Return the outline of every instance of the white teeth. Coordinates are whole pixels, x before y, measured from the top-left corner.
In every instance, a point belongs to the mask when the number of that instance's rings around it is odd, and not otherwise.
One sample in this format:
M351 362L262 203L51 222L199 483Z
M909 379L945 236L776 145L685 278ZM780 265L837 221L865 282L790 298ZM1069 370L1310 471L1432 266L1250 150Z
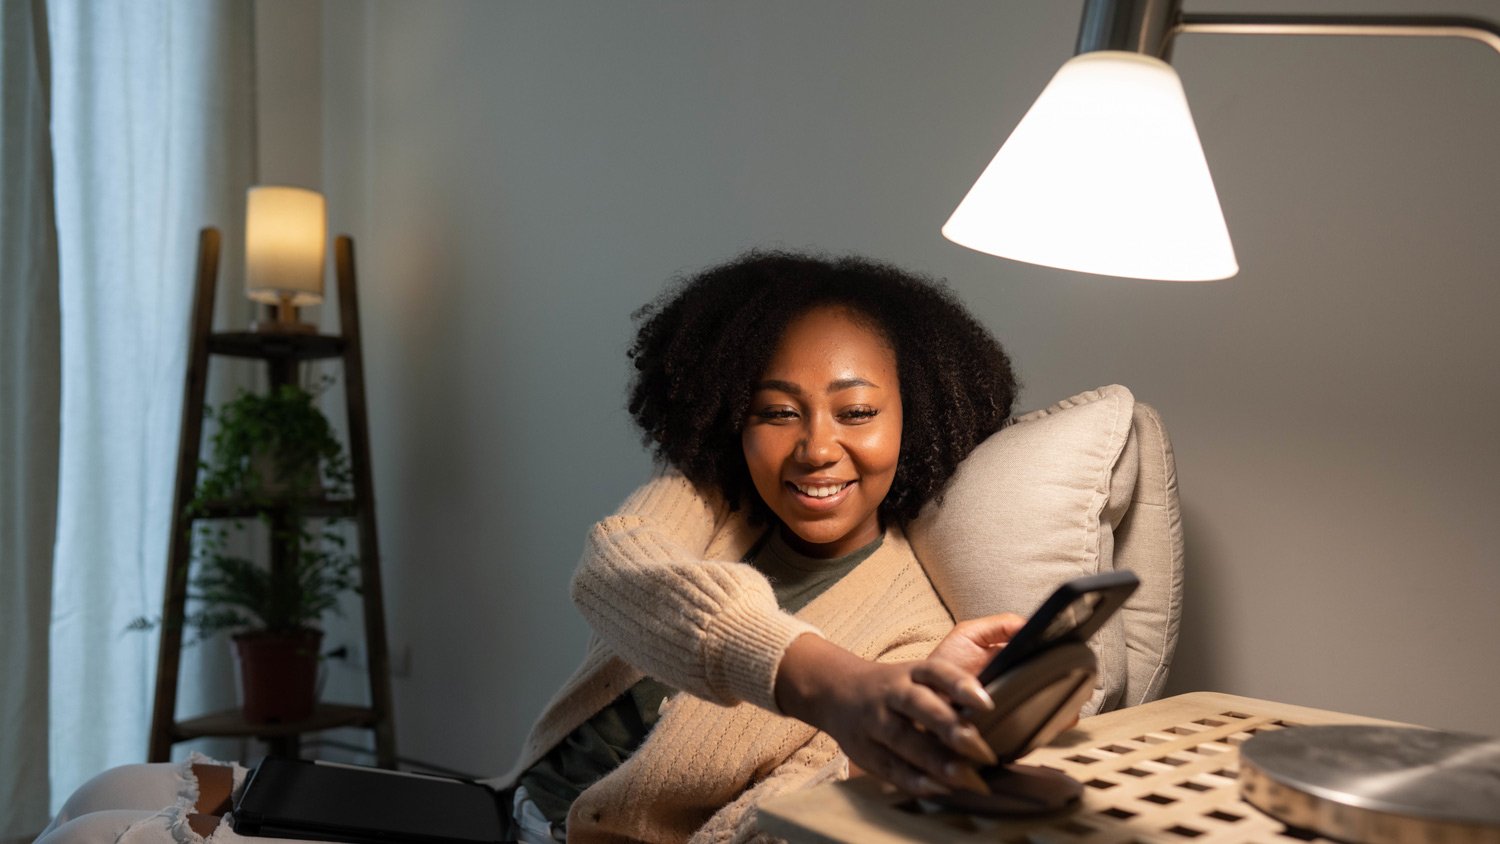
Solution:
M809 486L797 484L796 487L801 493L810 497L819 498L824 498L829 497L841 491L850 484L846 482L841 484L829 486Z

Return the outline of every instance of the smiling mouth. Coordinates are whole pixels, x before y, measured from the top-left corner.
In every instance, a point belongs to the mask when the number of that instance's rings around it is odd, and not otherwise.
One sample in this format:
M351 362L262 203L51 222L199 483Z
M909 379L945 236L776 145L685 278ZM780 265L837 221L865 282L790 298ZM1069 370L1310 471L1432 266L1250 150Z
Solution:
M840 483L811 485L787 482L787 486L803 497L819 500L831 498L837 495L853 485L853 480Z

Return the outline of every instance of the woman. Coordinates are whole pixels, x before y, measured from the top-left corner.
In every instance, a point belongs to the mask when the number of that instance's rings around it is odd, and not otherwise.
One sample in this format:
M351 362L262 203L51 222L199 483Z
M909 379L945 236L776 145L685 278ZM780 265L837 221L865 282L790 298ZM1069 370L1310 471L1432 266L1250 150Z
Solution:
M768 795L846 775L851 762L918 795L984 787L974 768L995 760L961 711L990 705L973 674L1021 623L1011 615L954 625L903 537L901 527L937 495L964 456L1008 418L1016 387L1008 360L997 343L939 285L878 263L781 254L752 254L686 280L640 313L629 409L664 467L613 515L594 526L573 584L573 597L596 634L583 664L541 714L513 771L492 784L509 792L521 840L730 840L754 834L754 805ZM167 766L184 794L169 826L179 840L193 841L192 809L214 813L195 785L209 770ZM108 804L112 781L141 783L146 765L106 773L71 799L59 822ZM219 840L233 834L200 815L195 827ZM46 844L63 842L80 819L56 827Z
M663 840L727 838L751 830L753 805L764 796L844 774L844 757L918 795L982 786L971 766L993 760L953 704L987 705L972 674L1020 622L1012 615L963 626L924 661L953 623L907 546L900 528L939 492L963 457L1007 419L1016 388L1008 360L994 340L940 286L879 263L754 253L685 281L645 310L631 355L637 370L628 406L665 470L592 531L573 586L573 598L597 635L583 665L540 718L513 774L496 784L519 783L517 807L533 801L554 828L565 825L571 840L616 837ZM659 721L653 708L673 688L691 694L670 697Z

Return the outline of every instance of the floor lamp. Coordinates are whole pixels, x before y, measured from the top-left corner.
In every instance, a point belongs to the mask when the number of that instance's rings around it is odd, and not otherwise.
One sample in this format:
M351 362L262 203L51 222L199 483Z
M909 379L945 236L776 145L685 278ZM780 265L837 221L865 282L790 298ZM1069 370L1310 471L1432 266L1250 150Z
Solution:
M1442 16L1222 14L1184 14L1181 0L1086 0L1074 57L1064 64L942 228L945 238L981 252L1046 266L1119 277L1188 281L1223 279L1238 272L1237 261L1179 77L1168 62L1175 37L1184 34L1454 37L1480 40L1500 52L1500 25L1480 18Z

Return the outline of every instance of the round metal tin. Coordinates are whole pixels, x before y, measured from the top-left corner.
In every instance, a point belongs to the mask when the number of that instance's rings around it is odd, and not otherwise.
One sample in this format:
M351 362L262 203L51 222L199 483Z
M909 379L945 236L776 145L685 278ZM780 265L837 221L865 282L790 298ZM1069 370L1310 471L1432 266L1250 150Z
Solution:
M1479 736L1413 728L1355 725L1297 727L1257 734L1240 747L1240 787L1245 800L1285 823L1344 841L1436 844L1440 842L1479 842L1500 844L1500 740Z

